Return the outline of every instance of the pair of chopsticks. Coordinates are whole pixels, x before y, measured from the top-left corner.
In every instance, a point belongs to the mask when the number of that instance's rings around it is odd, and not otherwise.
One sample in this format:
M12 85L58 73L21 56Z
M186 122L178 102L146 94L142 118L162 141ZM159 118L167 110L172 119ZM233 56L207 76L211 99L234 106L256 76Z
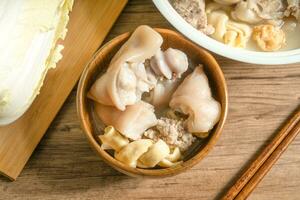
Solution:
M242 175L236 182L228 191L222 199L225 200L239 200L246 199L251 193L276 162L284 151L286 150L288 146L294 139L300 131L300 108L298 108L296 113L287 121L283 127L268 145L264 149L256 159L252 163L246 170Z

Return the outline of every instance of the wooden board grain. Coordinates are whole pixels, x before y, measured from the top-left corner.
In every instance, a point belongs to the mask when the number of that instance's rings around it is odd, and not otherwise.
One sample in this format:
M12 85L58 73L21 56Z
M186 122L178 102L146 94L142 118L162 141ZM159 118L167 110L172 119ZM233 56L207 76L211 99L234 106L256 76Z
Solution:
M239 176L242 171L269 140L287 118L300 103L300 64L272 66L251 65L216 56L216 58L223 70L227 81L229 93L229 112L228 119L218 142L211 152L197 165L190 170L177 176L156 180L158 179L131 178L118 172L103 162L91 148L81 128L76 109L76 87L72 92L35 151L16 182L10 183L4 178L0 177L0 199L7 200L16 199L24 200L28 199L33 200L47 199L49 200L86 199L131 200L150 199L179 200L218 200L227 190ZM300 153L300 137L297 137L263 180L250 196L248 200L300 200ZM153 27L173 28L162 16L153 5L152 0L130 0L114 26L105 40L108 41L118 35L133 29L142 24L147 24Z
M0 128L0 172L11 179L15 180L23 168L30 156L42 137L70 92L76 83L85 65L97 48L98 48L128 0L75 0L73 10L70 15L70 21L68 25L68 34L64 41L60 42L66 47L63 51L63 58L58 64L56 68L49 71L40 93L28 111L18 120L13 124Z

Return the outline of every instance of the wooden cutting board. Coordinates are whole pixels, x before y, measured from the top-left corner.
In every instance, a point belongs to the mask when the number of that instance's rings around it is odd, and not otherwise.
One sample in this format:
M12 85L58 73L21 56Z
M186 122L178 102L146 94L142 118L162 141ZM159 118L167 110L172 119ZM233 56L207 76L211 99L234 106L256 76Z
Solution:
M49 71L39 94L28 111L19 119L11 125L0 127L0 173L12 180L16 179L20 173L37 145L74 86L79 78L86 64L93 54L101 44L115 21L127 2L127 0L75 0L73 10L70 14L70 20L68 26L68 34L64 41L61 42L65 47L63 51L63 58L58 64L56 68Z

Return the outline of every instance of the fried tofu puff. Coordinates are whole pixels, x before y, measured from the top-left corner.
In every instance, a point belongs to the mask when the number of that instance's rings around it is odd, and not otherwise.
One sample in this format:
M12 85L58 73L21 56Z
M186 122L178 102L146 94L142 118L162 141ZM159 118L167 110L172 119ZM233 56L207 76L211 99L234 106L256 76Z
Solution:
M273 25L260 25L254 27L252 37L253 39L256 43L259 48L260 48L264 51L274 51L278 50L284 46L286 45L286 39L284 31L278 27L277 27Z

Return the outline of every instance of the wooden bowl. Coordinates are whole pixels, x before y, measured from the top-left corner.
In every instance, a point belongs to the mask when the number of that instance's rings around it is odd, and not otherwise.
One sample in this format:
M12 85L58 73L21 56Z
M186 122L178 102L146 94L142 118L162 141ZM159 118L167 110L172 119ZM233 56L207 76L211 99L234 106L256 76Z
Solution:
M163 49L170 47L179 49L186 53L192 61L199 64L202 63L209 80L214 96L221 104L221 116L219 121L211 132L208 138L205 139L198 143L195 148L192 149L181 164L171 168L146 169L132 168L118 161L107 152L100 147L100 141L97 136L101 134L95 128L95 123L93 111L93 102L87 98L87 93L93 83L106 69L109 64L111 59L119 49L124 42L129 38L130 33L126 33L119 36L110 41L97 51L86 67L82 75L78 86L77 97L77 107L80 120L85 133L92 147L104 161L119 171L128 175L135 176L160 177L175 175L190 168L199 162L213 147L221 134L227 114L228 100L227 88L224 76L218 64L212 55L205 50L199 47L186 39L178 33L171 30L163 29L154 29L161 34L164 40L162 48Z

